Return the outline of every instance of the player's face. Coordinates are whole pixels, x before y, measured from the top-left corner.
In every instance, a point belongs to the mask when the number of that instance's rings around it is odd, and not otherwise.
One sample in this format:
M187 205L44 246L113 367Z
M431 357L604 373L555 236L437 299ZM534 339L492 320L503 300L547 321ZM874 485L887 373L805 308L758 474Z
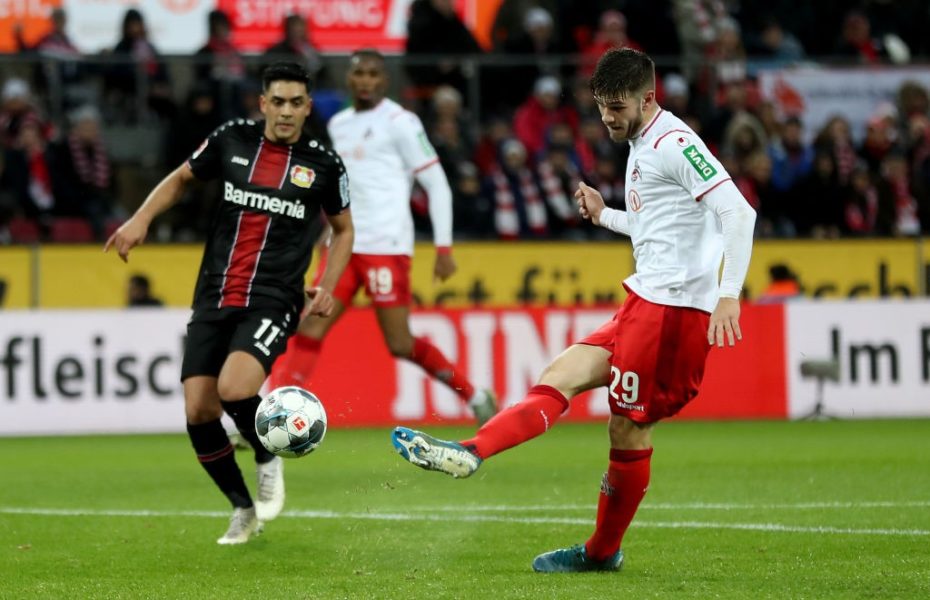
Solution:
M272 82L260 99L260 109L266 120L265 135L269 140L279 143L289 144L297 141L300 137L304 123L310 113L312 102L303 83L283 80Z
M645 111L654 100L654 91L648 90L647 92L620 97L603 99L596 98L602 121L608 129L611 141L620 142L629 140L639 133L643 124Z
M347 76L347 87L353 99L353 104L358 111L371 108L378 104L385 95L387 87L387 76L383 61L373 57L354 57L352 61Z

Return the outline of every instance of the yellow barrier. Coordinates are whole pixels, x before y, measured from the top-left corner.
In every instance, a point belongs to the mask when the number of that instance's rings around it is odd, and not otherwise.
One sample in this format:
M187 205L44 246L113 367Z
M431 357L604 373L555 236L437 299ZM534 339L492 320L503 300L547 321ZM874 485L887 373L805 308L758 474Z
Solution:
M454 255L460 269L450 281L440 284L432 281L433 250L430 244L418 244L413 264L413 289L418 302L425 306L444 306L585 305L618 303L625 296L619 283L634 269L630 243L620 239L616 242L580 243L562 242L458 243ZM31 307L34 283L37 306L45 308L78 307L111 307L124 305L128 278L136 272L150 277L155 295L171 306L189 306L202 252L201 245L146 245L134 250L127 266L113 254L104 255L99 246L50 246L0 249L0 277L8 286L3 308ZM782 262L798 274L807 296L835 298L926 295L930 278L930 245L916 240L762 241L756 243L746 287L748 297L758 296L769 282L769 267ZM39 281L33 282L32 259L36 260Z

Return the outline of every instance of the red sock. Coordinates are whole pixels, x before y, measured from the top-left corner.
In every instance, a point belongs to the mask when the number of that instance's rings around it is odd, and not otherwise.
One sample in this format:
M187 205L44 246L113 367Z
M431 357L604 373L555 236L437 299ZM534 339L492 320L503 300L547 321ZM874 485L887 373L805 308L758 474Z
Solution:
M295 334L288 340L287 349L275 362L272 368L270 384L273 390L278 387L294 385L305 387L309 382L321 351L322 341L299 334Z
M554 387L543 385L536 385L530 389L523 401L500 412L479 429L474 438L462 441L461 444L468 447L482 459L486 458L538 436L548 430L568 407L568 400Z
M474 393L474 387L468 380L461 371L457 370L438 349L425 338L417 337L414 341L413 350L409 360L415 363L432 376L446 384L463 400L468 401Z
M586 543L587 555L594 560L603 560L610 557L618 551L623 537L636 512L638 507L646 492L650 476L650 465L653 448L645 450L611 450L609 467L603 478L599 499L595 532Z

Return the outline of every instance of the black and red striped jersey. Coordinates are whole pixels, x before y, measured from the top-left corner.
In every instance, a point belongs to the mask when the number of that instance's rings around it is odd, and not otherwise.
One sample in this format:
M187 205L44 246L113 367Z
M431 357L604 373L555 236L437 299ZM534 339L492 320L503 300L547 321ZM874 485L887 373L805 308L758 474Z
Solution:
M222 178L221 195L215 209L194 294L193 307L197 312L228 307L275 307L298 311L302 308L304 275L309 265L321 210L330 215L338 214L349 206L348 180L344 166L336 153L318 141L304 135L294 144L273 143L264 136L265 121L238 119L226 123L213 132L186 162L198 180Z

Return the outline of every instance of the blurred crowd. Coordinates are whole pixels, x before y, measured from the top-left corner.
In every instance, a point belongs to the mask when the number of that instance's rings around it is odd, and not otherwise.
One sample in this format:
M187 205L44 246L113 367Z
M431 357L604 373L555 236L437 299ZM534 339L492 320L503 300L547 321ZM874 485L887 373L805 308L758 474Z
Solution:
M490 48L482 47L454 10L454 0L415 0L410 8L406 55L391 60L396 76L391 88L399 101L420 114L454 190L456 237L486 239L595 239L606 235L578 218L571 197L581 179L597 187L611 206L623 208L626 146L610 143L586 83L600 54L613 46L642 49L658 60L658 103L685 120L722 160L745 196L758 212L759 237L913 236L930 231L930 93L916 82L903 83L895 99L876 103L862 140L853 139L851 122L839 114L811 137L801 118L762 99L755 76L763 69L810 63L879 64L930 63L930 9L925 1L793 2L774 0L765 3L714 0L503 0L493 25ZM347 102L338 58L318 52L301 15L285 17L280 40L258 56L243 56L232 43L230 18L219 9L209 14L203 46L189 62L191 75L181 82L174 57L164 58L149 39L144 15L134 7L125 12L119 43L101 55L83 56L68 37L67 15L61 8L52 11L52 31L38 42L18 41L26 72L5 73L0 88L0 243L102 240L144 197L146 185L182 162L218 124L231 117L257 117L260 69L278 59L298 60L316 76L315 110L308 128L325 139L325 121ZM207 188L196 188L164 219L156 234L165 241L202 239L210 212ZM141 128L156 132L158 155L145 161L141 180L128 176L126 152L115 148L114 130L138 135ZM411 201L419 232L428 232L427 197L416 191Z

